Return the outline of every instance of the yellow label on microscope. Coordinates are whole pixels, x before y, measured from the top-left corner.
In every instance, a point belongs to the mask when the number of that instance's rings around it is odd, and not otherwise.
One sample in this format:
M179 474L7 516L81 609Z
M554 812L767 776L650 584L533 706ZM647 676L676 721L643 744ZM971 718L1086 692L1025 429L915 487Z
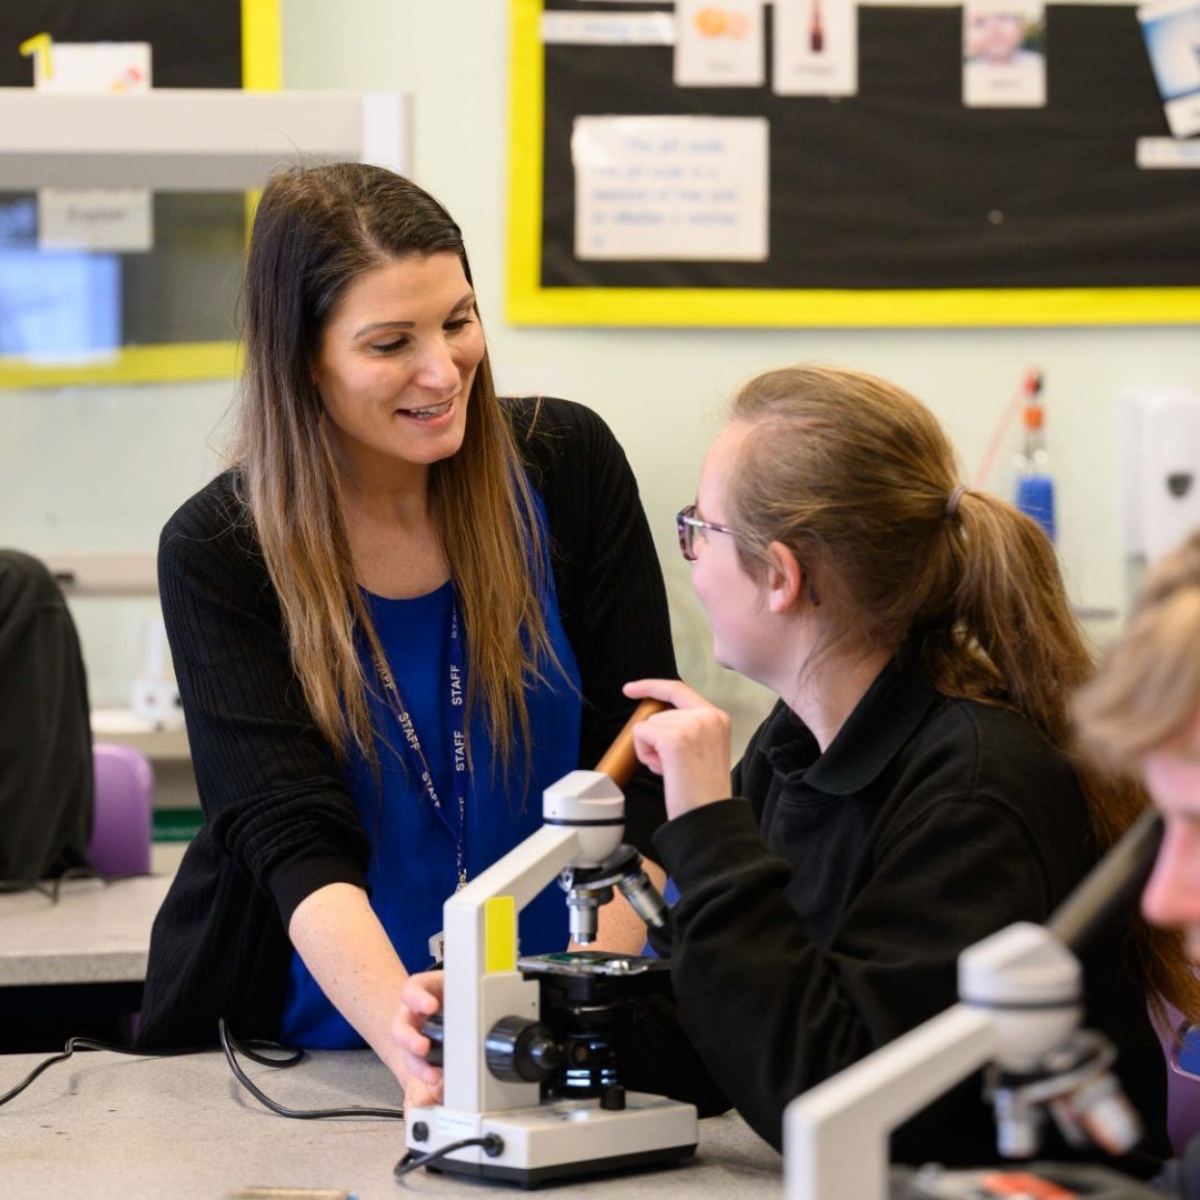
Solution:
M517 952L517 928L515 898L503 895L486 900L484 909L485 931L485 968L488 973L516 970Z

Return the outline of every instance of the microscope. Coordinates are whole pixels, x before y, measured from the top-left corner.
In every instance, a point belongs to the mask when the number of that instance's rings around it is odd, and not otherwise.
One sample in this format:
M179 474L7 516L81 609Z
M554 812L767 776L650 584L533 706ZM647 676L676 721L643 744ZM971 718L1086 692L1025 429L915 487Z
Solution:
M665 705L644 701L594 771L574 770L544 791L544 824L539 830L444 903L444 1001L441 1024L431 1018L424 1027L444 1070L444 1103L406 1112L406 1145L415 1163L439 1171L531 1187L584 1175L672 1166L694 1153L699 1134L696 1108L658 1096L625 1091L617 1075L611 1037L638 997L667 991L668 965L655 959L584 952L517 958L517 913L556 877L566 894L572 941L583 946L595 940L598 910L618 888L648 925L661 926L667 919L666 906L644 873L638 853L624 844L624 784L636 768L631 727Z
M934 1165L902 1178L888 1168L888 1136L892 1129L973 1071L990 1063L985 1084L996 1114L1000 1156L1027 1159L1036 1154L1047 1113L1072 1147L1094 1143L1115 1156L1133 1148L1141 1135L1140 1123L1110 1071L1116 1051L1103 1035L1078 1029L1083 1012L1080 965L1075 955L1141 894L1162 837L1161 819L1153 811L1145 813L1054 913L1047 927L1018 922L963 951L958 963L959 1003L792 1101L784 1116L786 1200L951 1200L956 1197L984 1198L998 1194L1061 1196L1083 1195L1123 1200L1158 1195L1105 1167L1037 1163L1041 1191L1028 1184L1011 1193L989 1190L988 1181L1003 1170L948 1171Z

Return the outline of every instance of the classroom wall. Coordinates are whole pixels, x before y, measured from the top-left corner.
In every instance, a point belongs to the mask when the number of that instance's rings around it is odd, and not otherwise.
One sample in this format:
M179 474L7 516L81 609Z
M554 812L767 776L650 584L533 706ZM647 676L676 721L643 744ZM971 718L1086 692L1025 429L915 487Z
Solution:
M740 685L710 664L703 618L690 594L686 567L675 549L672 515L693 497L698 470L725 401L741 382L761 370L802 360L823 360L861 368L892 378L926 400L947 426L970 480L1027 364L1045 371L1048 443L1058 481L1062 558L1076 602L1096 609L1124 607L1125 579L1119 546L1116 411L1126 385L1157 383L1200 387L1200 339L1195 328L868 330L555 329L509 327L503 320L508 98L508 6L505 0L441 0L437 4L385 0L284 0L285 85L291 87L399 88L416 95L414 175L446 204L464 229L499 384L510 391L541 391L580 400L602 412L620 438L634 466L665 565L684 675L749 714L762 708L761 692ZM993 481L1006 490L1015 441L1009 441Z
M285 85L293 88L396 89L415 95L414 176L444 201L465 231L499 385L504 391L554 393L587 403L606 417L630 455L663 556L684 676L739 712L738 739L764 705L762 693L712 666L703 618L690 594L687 569L675 549L672 515L694 496L696 475L724 402L743 380L764 369L801 360L833 361L889 376L924 398L944 421L962 457L965 480L973 476L993 428L1029 363L1045 371L1049 446L1058 480L1062 559L1076 602L1095 608L1122 608L1126 589L1118 540L1116 411L1123 387L1137 384L1200 386L1200 339L1195 328L928 330L561 329L508 327L503 318L508 89L507 0L283 0ZM216 470L231 385L211 384L0 393L0 541L36 551L76 547L151 550L169 512ZM97 706L126 704L153 602L89 601L75 603Z
M221 460L217 447L224 414L230 409L231 385L226 381L187 384L15 390L0 389L0 546L15 547L37 555L85 550L154 553L160 528L177 506L215 474ZM155 597L132 599L109 597L71 599L70 606L82 639L92 705L96 708L129 707L132 685L145 659L148 632L159 611Z

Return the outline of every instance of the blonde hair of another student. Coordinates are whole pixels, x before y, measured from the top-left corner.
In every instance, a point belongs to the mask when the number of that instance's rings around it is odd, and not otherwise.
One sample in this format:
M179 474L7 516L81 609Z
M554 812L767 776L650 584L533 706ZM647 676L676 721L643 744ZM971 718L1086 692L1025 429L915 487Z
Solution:
M1200 712L1200 536L1199 532L1150 568L1136 603L1121 633L1105 654L1094 679L1079 693L1074 706L1081 743L1095 759L1111 769L1134 773L1147 752L1175 743Z
M809 587L821 600L828 633L814 660L855 643L893 652L908 650L939 693L1017 710L1043 738L1071 760L1085 794L1099 850L1106 850L1146 807L1146 796L1132 781L1109 779L1072 752L1071 696L1093 673L1093 657L1069 603L1053 546L1037 524L990 493L961 489L954 451L936 418L919 400L890 382L859 372L817 364L767 372L747 383L732 403L731 418L748 426L729 491L727 521L739 531L738 550L748 574L762 579L769 543L782 542L811 574ZM1132 949L1148 988L1188 1012L1200 1012L1200 992L1177 940L1137 919Z

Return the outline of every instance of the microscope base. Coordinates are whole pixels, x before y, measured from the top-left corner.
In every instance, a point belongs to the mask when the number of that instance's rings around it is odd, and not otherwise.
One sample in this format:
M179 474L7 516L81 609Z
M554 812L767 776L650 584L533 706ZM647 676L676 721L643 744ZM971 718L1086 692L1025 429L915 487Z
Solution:
M459 1140L495 1134L504 1140L503 1152L491 1158L475 1145L429 1164L428 1170L512 1183L528 1189L587 1175L647 1170L675 1166L694 1153L698 1139L697 1112L693 1106L642 1093L628 1093L623 1111L602 1110L597 1101L559 1100L524 1109L486 1113L468 1113L437 1107L416 1109L407 1115L407 1146L414 1155L425 1155Z

